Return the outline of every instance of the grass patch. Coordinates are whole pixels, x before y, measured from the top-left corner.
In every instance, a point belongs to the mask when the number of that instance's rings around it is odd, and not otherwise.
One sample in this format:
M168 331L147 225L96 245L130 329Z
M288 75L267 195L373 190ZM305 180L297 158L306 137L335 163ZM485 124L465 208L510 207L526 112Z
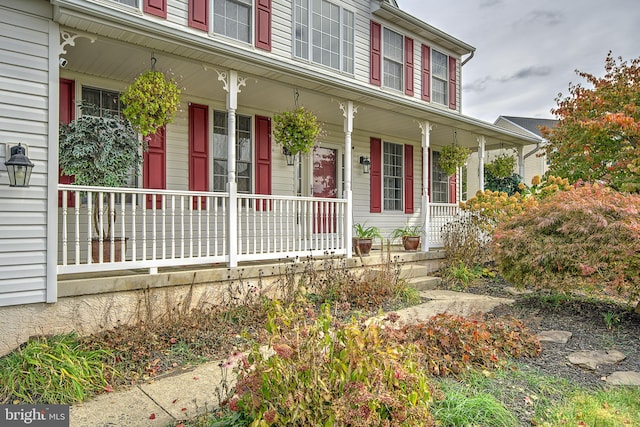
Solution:
M0 403L34 403L65 404L80 402L103 390L114 372L108 365L113 352L103 349L90 349L82 344L74 333L49 337L41 337L29 340L22 348L0 359L0 371L2 375L0 382Z
M592 392L576 391L561 404L551 408L548 414L538 424L544 426L569 425L608 427L635 426L640 425L640 388L614 388L613 389L601 390Z
M435 403L432 408L435 419L443 426L479 426L512 427L518 424L517 418L494 396L487 392L478 390L465 383L452 380L442 380L439 385L446 398Z

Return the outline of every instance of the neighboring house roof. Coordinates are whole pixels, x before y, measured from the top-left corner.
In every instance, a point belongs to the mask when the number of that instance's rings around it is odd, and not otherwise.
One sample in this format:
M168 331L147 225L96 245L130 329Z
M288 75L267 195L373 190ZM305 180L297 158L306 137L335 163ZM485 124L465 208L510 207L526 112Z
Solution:
M520 130L527 134L533 135L543 139L540 129L542 127L547 127L551 128L555 127L559 120L552 119L530 118L526 117L504 116L500 115L494 123L496 125L511 128L515 131Z

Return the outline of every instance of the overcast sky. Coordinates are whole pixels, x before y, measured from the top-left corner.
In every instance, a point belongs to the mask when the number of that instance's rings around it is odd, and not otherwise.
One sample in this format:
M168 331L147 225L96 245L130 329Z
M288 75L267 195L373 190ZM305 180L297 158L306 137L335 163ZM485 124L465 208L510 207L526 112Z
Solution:
M397 0L398 6L404 11L476 48L475 56L462 68L462 110L464 114L493 123L499 115L548 118L554 118L550 110L556 106L555 98L559 92L567 96L569 83L586 83L574 73L576 69L600 76L604 75L604 63L608 50L628 61L640 57L640 0L452 0L448 1L422 0Z

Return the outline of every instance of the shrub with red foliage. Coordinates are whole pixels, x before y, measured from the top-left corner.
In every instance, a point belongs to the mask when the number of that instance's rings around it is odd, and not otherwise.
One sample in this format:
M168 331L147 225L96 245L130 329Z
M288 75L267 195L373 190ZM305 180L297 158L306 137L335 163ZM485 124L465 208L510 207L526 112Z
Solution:
M637 300L640 294L640 195L620 193L598 185L585 185L570 192L560 192L542 201L536 206L498 225L493 237L492 250L499 270L503 277L514 284L539 289L550 289L561 292L579 291L594 295L607 295L616 294L632 301Z

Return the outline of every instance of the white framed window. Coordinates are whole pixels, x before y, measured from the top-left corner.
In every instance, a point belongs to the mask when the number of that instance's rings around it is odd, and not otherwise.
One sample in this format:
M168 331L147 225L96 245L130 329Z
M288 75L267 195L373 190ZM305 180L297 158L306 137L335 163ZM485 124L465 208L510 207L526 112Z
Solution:
M355 41L355 17L354 12L326 0L294 0L293 4L294 28L293 42L294 56L338 70L348 73L354 73Z
M139 6L139 0L111 0L111 1L125 5L138 8Z
M400 34L387 28L384 28L383 35L383 85L386 87L401 91L403 87L403 35Z
M432 165L431 188L431 198L434 203L449 203L449 176L440 168L439 163L440 153L436 151L433 151L431 165Z
M89 111L84 111L85 114L97 115L101 117L105 115L123 117L122 114L123 106L120 100L120 93L116 91L112 91L88 86L82 86L82 100L84 104L88 104L95 106L95 110Z
M237 188L239 193L251 193L252 187L252 116L236 115L236 170ZM226 191L226 187L228 168L228 147L227 143L228 127L228 116L227 112L221 111L214 111L213 142L213 191Z
M213 15L213 29L214 33L247 43L251 43L252 27L252 12L253 0L214 0Z
M120 99L121 93L116 91L83 85L81 95L83 106L80 114L92 115L101 117L106 116L124 118L122 112L124 107ZM127 181L124 187L131 188L139 188L139 180L138 175L139 171L132 169L128 174ZM128 194L125 199L129 204L132 195ZM120 201L120 195L116 195L116 200Z
M383 142L383 205L385 211L403 211L403 153L404 152L403 145L387 142Z
M448 56L432 48L432 56L431 60L432 72L432 79L431 83L432 93L432 101L445 105L448 105Z

